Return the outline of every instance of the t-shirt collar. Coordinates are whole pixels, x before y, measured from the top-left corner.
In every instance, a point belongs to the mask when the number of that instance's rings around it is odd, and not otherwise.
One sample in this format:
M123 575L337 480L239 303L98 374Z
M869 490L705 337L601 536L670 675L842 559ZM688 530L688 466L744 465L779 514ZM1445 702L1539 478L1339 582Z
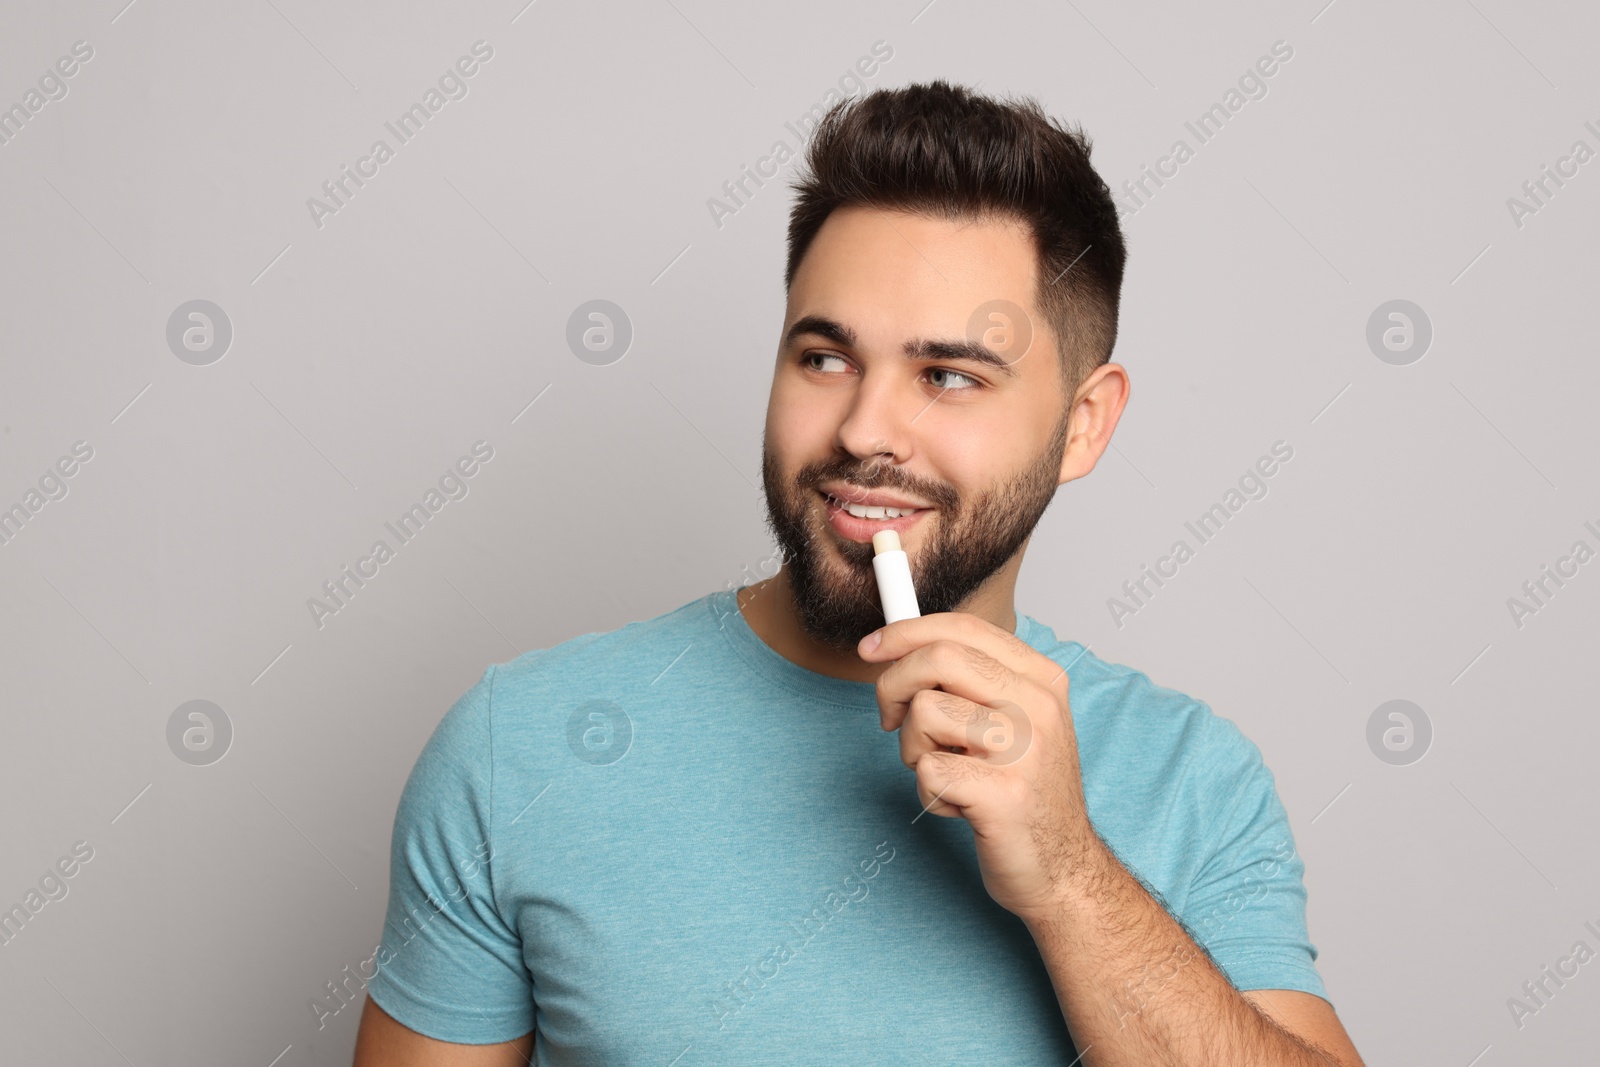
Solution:
M788 659L769 646L748 624L739 610L736 590L724 589L706 597L713 625L720 629L735 652L757 673L806 698L854 709L877 710L876 688L874 683L839 678L815 672ZM1057 644L1053 630L1017 610L1016 634L1032 647L1043 652Z

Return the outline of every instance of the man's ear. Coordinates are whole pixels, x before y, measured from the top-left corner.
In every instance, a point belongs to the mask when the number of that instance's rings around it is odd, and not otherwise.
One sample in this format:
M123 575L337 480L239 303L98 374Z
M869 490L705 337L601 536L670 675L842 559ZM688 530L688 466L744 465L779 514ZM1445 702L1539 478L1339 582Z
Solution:
M1087 475L1093 469L1106 448L1129 398L1131 383L1127 370L1118 364L1109 362L1095 369L1076 390L1069 422L1068 436L1064 448L1058 485Z

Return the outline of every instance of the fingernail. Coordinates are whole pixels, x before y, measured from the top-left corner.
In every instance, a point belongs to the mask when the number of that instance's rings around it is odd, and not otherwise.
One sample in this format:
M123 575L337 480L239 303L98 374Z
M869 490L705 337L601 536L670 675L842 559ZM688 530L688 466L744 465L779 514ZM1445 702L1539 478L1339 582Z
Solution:
M881 643L881 629L868 635L861 643L861 648L864 653L870 653L876 649Z

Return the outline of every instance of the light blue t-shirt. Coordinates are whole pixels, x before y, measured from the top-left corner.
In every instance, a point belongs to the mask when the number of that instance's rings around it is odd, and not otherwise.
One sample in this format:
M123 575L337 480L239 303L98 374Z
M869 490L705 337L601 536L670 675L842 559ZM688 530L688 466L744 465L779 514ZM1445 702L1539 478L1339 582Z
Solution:
M486 1045L537 1030L535 1064L698 1065L748 1063L1067 1064L1077 1056L1039 952L1022 922L987 896L967 821L921 813L913 772L900 761L898 734L881 730L873 684L822 676L785 659L754 634L726 589L649 620L582 637L493 666L447 713L419 757L401 797L394 828L388 913L370 996L403 1025L439 1040ZM1090 819L1115 854L1199 938L1238 989L1296 989L1325 996L1306 928L1302 868L1274 782L1255 745L1203 703L1100 659L1020 612L1017 635L1066 669ZM1160 994L1160 961L1141 992L1120 991L1126 1008Z

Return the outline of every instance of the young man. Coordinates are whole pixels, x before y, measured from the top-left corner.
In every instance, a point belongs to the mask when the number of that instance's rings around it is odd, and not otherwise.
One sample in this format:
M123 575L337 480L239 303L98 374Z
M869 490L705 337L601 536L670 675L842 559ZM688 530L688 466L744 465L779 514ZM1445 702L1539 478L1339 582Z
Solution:
M1110 361L1125 253L1110 192L1089 164L1089 143L1027 103L999 103L936 80L847 101L828 115L812 141L789 230L788 298L763 437L763 489L784 565L771 579L491 667L447 714L418 760L396 814L388 917L358 1041L356 1065L871 1063L1336 1065L1361 1062L1326 998L1305 924L1302 866L1271 774L1253 743L1204 704L1097 657L1012 607L1029 536L1059 486L1091 472L1128 401L1128 373ZM872 533L896 528L910 559L922 616L884 626L872 568Z

